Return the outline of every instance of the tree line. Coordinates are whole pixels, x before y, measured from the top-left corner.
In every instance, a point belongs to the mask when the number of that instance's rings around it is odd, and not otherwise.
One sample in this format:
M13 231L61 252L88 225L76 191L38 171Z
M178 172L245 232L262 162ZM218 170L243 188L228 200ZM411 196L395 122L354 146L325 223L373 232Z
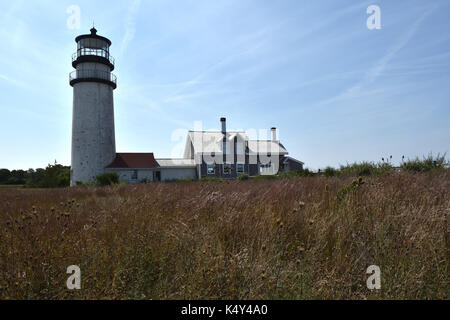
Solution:
M64 166L56 163L53 165L48 165L45 169L41 168L34 170L35 169L23 170L16 170L0 169L0 185L21 185L32 188L51 188L66 187L70 185L70 166Z

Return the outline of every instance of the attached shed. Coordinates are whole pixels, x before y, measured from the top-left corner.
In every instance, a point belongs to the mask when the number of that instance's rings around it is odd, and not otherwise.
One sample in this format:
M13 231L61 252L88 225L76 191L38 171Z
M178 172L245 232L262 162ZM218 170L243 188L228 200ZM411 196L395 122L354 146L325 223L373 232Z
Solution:
M193 159L155 159L153 153L117 153L114 161L105 168L105 172L113 172L117 173L121 182L133 183L159 181L169 181L185 179L197 179L196 166Z
M119 181L123 182L134 183L148 181L148 182L155 181L155 170L158 166L158 165L154 157L153 153L117 153L116 157L112 163L105 168L106 173L113 172L117 173L119 177Z
M193 180L197 179L197 173L195 161L192 159L155 159L158 164L157 172L159 172L160 181L185 180L183 179Z
M284 156L283 160L284 170L285 172L301 170L303 169L304 164L303 162L288 156Z

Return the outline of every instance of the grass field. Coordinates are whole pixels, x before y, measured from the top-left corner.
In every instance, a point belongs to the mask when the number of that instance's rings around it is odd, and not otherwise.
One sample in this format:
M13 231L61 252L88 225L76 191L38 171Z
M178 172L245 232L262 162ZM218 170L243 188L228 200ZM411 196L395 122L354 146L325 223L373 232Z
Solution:
M274 180L177 183L114 186L110 187L39 190L0 188L0 299L450 299L449 254L450 173L445 170L422 174L397 173L376 177L366 177L360 180L348 177L308 177ZM82 289L71 291L66 288L66 268L71 265L81 266ZM366 268L377 264L381 269L381 290L370 291L366 286Z

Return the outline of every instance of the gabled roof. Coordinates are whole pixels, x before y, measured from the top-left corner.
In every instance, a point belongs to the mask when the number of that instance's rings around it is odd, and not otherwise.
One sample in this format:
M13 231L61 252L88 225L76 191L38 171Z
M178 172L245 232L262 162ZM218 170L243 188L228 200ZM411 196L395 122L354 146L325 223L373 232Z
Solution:
M193 145L195 153L221 153L223 148L222 142L225 135L220 131L188 131L188 137ZM230 141L237 137L239 141L244 141L248 140L246 133L242 131L228 131L226 134L227 139Z
M290 161L291 161L304 165L304 162L301 161L291 157L287 156L286 155L284 162L285 163L289 162Z
M262 153L267 154L273 154L286 155L289 153L279 141L263 140L249 140L248 142L249 152L251 153L258 154Z
M195 154L204 153L221 153L223 146L222 142L224 137L223 133L220 131L189 131L188 136L188 140L192 141ZM239 141L248 142L249 152L255 154L265 153L264 154L270 153L284 155L288 154L288 152L283 145L279 141L265 140L250 140L245 132L241 131L229 131L226 136L228 141L232 141L236 136ZM185 157L188 157L188 150L186 150ZM189 145L185 146L189 148Z
M105 168L120 168L141 169L146 169L155 168L159 166L155 159L153 153L116 153L116 157L112 163Z

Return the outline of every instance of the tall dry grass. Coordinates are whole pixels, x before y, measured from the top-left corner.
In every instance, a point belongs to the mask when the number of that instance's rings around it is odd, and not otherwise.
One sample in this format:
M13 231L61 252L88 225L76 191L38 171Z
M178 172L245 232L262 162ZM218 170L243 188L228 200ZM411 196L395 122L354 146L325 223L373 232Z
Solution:
M282 180L211 182L130 185L101 188L82 188L47 190L0 189L0 299L173 299L449 299L449 240L450 172L434 172L426 174L395 174L355 181L350 178L309 177ZM69 291L66 287L66 267L79 264L82 274L82 290ZM381 267L382 290L371 291L366 288L366 267L374 264Z

